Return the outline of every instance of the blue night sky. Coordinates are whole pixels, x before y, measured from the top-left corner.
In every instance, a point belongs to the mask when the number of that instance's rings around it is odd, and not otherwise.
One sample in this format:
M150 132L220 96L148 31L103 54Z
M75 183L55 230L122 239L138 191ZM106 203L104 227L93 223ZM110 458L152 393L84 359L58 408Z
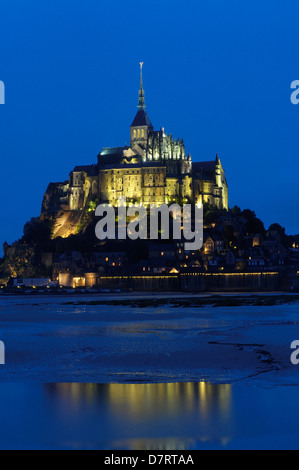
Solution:
M195 161L214 159L217 151L225 168L230 189L230 204L253 209L267 225L277 221L286 227L288 233L299 233L298 206L299 142L299 107L290 104L291 82L299 79L298 45L299 1L237 0L136 1L62 0L2 0L0 19L0 78L6 85L6 105L0 107L1 205L0 243L13 241L21 236L24 223L33 216L39 216L43 195L49 182L65 181L75 165L96 163L96 157L102 147L129 144L129 127L137 110L139 79L139 61L144 61L144 83L148 114L156 129L163 127L175 136L184 138L186 149Z

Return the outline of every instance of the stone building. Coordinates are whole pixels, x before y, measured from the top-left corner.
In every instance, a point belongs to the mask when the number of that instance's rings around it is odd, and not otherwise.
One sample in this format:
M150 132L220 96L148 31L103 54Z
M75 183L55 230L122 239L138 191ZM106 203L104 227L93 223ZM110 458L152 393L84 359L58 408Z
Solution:
M143 64L140 64L140 84L138 110L130 128L130 147L103 148L98 157L97 165L76 166L70 174L69 180L62 183L50 183L44 197L41 218L52 217L55 221L54 237L59 236L66 237L76 232L82 216L90 201L96 201L100 203L108 203L116 207L119 197L126 197L129 203L139 203L145 205L153 204L190 203L209 203L223 209L228 209L228 188L223 167L218 155L214 161L192 163L191 156L186 153L184 143L182 139L175 140L172 135L168 135L163 128L156 132L145 109L145 101L143 85Z

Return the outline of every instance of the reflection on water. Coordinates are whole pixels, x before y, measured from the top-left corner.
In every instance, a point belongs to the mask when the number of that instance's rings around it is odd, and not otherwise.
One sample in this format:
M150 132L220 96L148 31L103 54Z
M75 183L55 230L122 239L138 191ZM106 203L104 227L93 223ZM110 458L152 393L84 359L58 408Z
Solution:
M232 386L222 385L211 385L203 383L114 385L70 384L47 385L26 383L0 383L0 449L70 449L137 450L141 449L154 450L229 449L299 449L299 437L298 424L299 416L297 387L279 386L273 388L236 384Z
M83 403L87 403L91 405L104 402L111 412L120 415L130 415L131 419L137 420L143 420L148 417L155 417L159 416L161 412L175 414L184 412L193 411L197 409L202 417L207 416L213 411L216 411L224 417L229 414L231 401L231 385L213 385L202 382L200 383L139 384L80 384L76 383L72 384L55 384L45 385L45 388L64 403L67 401L69 405L77 406Z
M68 418L86 428L88 422L92 427L92 439L99 443L105 441L107 448L150 449L187 449L196 448L199 442L217 441L223 445L230 440L232 429L231 385L214 385L203 383L171 383L169 384L56 384L44 386L47 398L60 416L60 419Z

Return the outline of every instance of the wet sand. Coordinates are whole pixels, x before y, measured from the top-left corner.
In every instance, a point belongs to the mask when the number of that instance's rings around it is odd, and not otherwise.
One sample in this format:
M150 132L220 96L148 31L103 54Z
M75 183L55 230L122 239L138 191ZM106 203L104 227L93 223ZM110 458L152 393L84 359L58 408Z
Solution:
M299 366L291 365L291 343L299 337L299 303L295 296L267 295L234 296L184 295L116 295L72 295L0 296L0 339L6 343L6 364L0 367L0 449L125 449L170 450L203 449L299 449L299 443L297 398L299 381ZM235 302L229 307L225 306L231 299Z
M120 298L114 295L106 298L103 305L103 297L75 296L6 296L0 298L0 340L4 341L6 348L6 365L0 368L0 381L65 382L109 383L114 382L198 382L202 380L213 383L233 383L252 379L270 381L274 383L298 383L298 369L290 363L290 342L299 338L298 317L298 302L286 300L278 301L282 297L277 295L274 306L239 305L239 301L234 307L224 307L227 297L217 296L217 302L190 307L182 305L172 297L166 303L144 306L145 297L138 297L141 303L137 305L135 297L125 298L125 305L113 305L115 301L122 302ZM274 297L258 296L264 301Z

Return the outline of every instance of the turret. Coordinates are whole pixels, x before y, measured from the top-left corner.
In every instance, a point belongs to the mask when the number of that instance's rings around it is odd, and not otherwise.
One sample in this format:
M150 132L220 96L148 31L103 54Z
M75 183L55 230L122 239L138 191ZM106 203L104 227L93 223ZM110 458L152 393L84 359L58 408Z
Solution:
M215 175L216 185L220 188L222 188L222 177L221 173L222 167L221 162L217 153L216 158L215 171Z

